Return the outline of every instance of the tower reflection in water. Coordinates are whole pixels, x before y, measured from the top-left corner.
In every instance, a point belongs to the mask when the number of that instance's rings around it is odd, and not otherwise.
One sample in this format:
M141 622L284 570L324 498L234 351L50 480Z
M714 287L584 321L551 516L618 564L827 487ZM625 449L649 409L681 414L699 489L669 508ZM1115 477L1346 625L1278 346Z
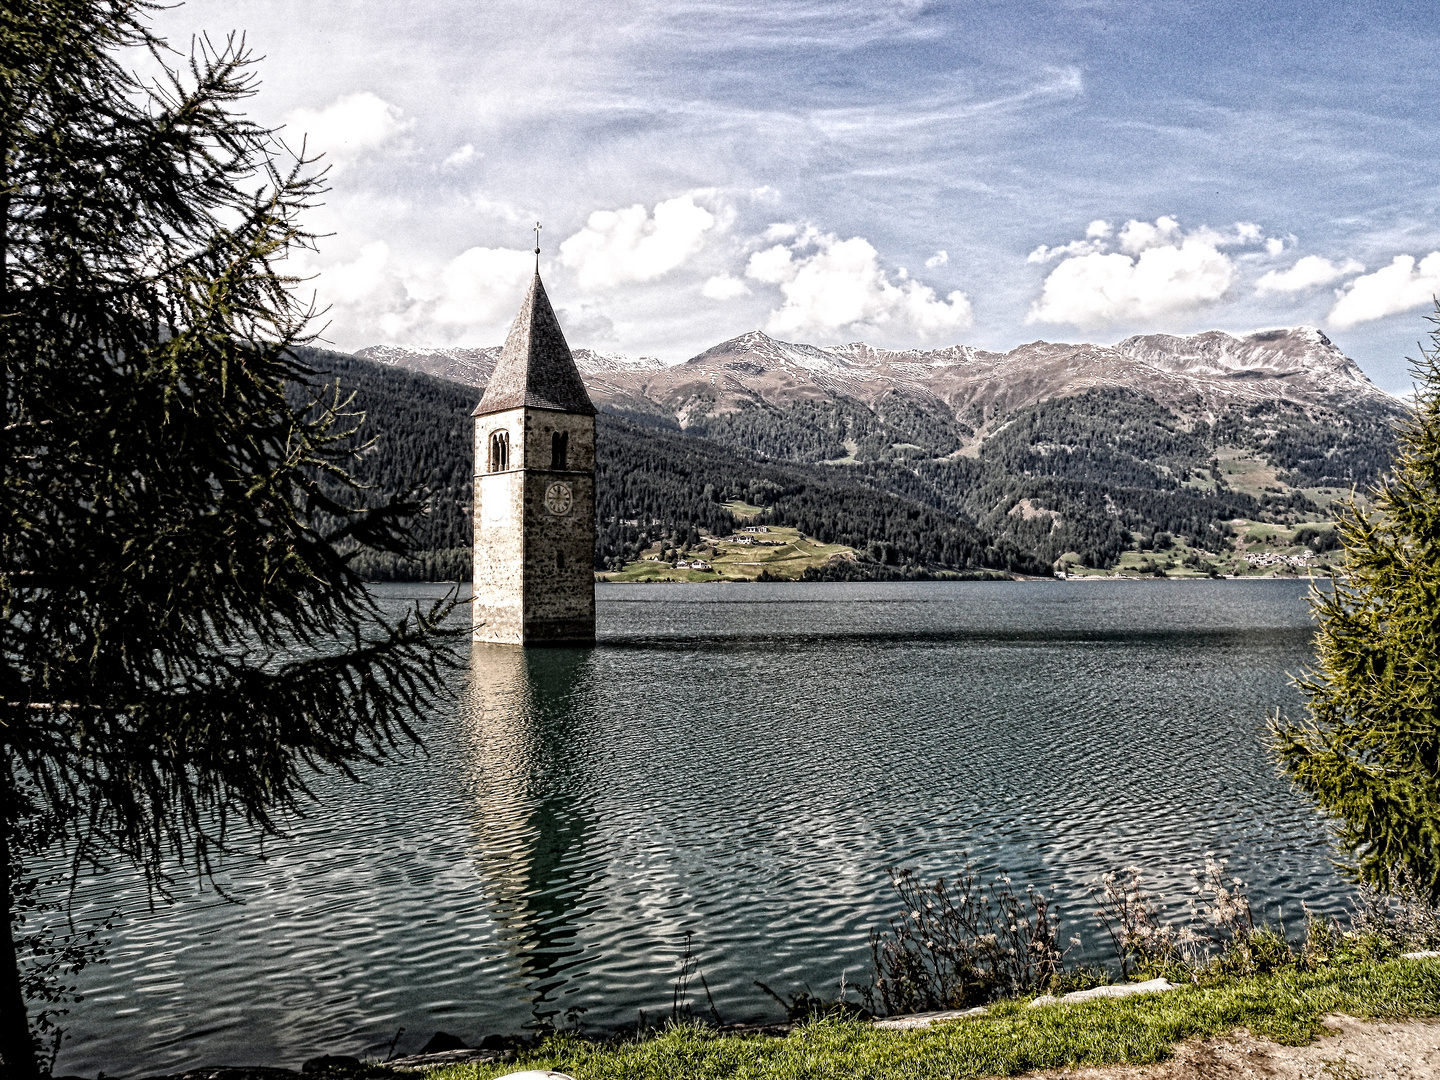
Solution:
M603 857L594 847L594 654L591 648L529 649L479 643L472 645L470 672L462 708L461 734L473 809L476 869L488 893L501 944L513 960L509 977L521 996L529 1000L536 1023L562 1025L569 995L578 992L589 956L581 935L597 905L593 888L604 871Z

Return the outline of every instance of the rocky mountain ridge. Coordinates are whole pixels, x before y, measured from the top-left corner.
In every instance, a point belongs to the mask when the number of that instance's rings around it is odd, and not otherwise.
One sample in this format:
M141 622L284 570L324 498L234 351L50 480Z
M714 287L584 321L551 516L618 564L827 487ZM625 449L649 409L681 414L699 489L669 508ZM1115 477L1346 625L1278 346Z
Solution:
M477 347L427 347L380 345L359 349L355 355L384 364L438 376L480 387L488 382L502 350L501 346ZM631 357L621 354L599 352L581 348L572 351L583 377L619 372L659 370L665 366L655 357Z
M1108 346L1036 342L999 354L959 345L939 350L883 350L861 343L822 349L750 332L675 366L576 349L576 360L601 414L606 509L596 566L612 569L656 538L716 526L734 499L764 508L767 519L869 550L873 541L886 564L1043 568L1062 556L1090 567L1109 566L1127 550L1155 550L1165 534L1210 552L1224 550L1239 519L1285 525L1322 519L1332 499L1373 484L1390 467L1401 403L1378 390L1319 330L1303 328L1246 335L1140 336ZM464 429L499 349L388 349L327 362L376 388L413 381L413 391L387 396L404 430L427 431L440 421L432 410L419 415L407 399L418 394L448 394ZM468 468L471 437L457 429L451 471ZM455 472L456 535L468 488ZM463 539L435 546L459 551Z
M716 419L752 408L854 403L873 411L898 397L914 410L957 423L955 433L961 444L983 435L989 422L1030 405L1099 388L1124 389L1140 393L1187 419L1213 422L1225 409L1270 401L1343 408L1360 404L1392 409L1397 401L1382 391L1317 328L1301 326L1236 336L1218 330L1185 336L1137 335L1110 346L1036 341L999 353L959 345L933 350L886 350L860 342L830 347L780 341L756 330L725 341L680 364L666 365L657 359L575 349L576 362L597 405L604 410L688 428L698 418ZM379 346L359 350L358 356L483 387L493 369L500 348L426 348Z

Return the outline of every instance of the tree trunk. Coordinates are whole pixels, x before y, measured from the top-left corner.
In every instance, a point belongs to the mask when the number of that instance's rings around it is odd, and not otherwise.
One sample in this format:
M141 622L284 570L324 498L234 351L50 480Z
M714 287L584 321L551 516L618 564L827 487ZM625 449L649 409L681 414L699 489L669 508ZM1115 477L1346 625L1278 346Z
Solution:
M37 1080L39 1073L34 1044L29 1031L27 1010L22 991L19 970L19 961L13 936L10 874L9 815L0 813L0 906L4 907L0 914L0 1075L9 1080Z

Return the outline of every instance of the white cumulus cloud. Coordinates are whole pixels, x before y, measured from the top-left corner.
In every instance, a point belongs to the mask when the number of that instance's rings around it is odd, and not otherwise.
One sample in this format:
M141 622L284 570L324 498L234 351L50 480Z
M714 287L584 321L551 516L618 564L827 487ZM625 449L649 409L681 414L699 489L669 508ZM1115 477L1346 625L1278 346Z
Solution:
M795 271L791 250L782 244L751 254L745 272L747 277L768 284L778 284L791 279Z
M1167 215L1158 218L1152 223L1132 219L1121 228L1118 238L1121 250L1130 254L1139 254L1147 249L1159 246L1167 246L1184 236L1177 220Z
M1362 272L1365 266L1354 260L1347 260L1343 265L1337 266L1327 259L1312 255L1303 257L1287 270L1272 270L1263 275L1256 283L1255 290L1257 294L1278 293L1296 293L1315 286L1329 284L1343 277Z
M947 265L949 261L948 251L942 249L935 252L935 254L925 260L925 266L932 269L941 266Z
M515 249L472 247L449 261L441 270L433 317L438 322L457 327L484 327L513 316L534 271L534 253Z
M307 137L309 151L325 153L327 161L337 164L345 163L385 144L410 127L401 110L368 90L342 96L320 110L296 109L287 116L288 126Z
M361 302L372 296L383 283L389 257L388 245L381 240L364 244L355 260L333 263L318 271L313 280L316 291L330 303L349 304Z
M779 286L783 300L767 321L766 331L778 335L874 330L925 338L973 325L971 306L965 294L956 290L941 301L933 289L899 271L894 282L879 264L878 251L861 236L842 241L837 236L806 230L792 246L778 245L750 255L745 274L755 281Z
M444 159L443 165L452 168L457 168L469 162L475 158L476 152L473 144L467 143L452 153Z
M1430 304L1440 292L1440 250L1426 256L1418 262L1408 254L1395 256L1391 264L1373 273L1356 278L1345 289L1337 290L1337 301L1327 319L1333 328L1343 329Z
M585 227L561 243L559 250L561 263L575 270L581 287L588 290L612 288L627 283L653 280L678 267L703 247L706 233L716 225L716 215L695 203L691 193L656 204L652 216L639 204L617 210L600 210L590 214Z
M295 271L309 279L329 326L364 344L389 343L432 344L457 342L487 344L502 340L524 294L535 265L532 251L473 247L442 263L398 259L383 241L366 243L353 258L319 266L299 260Z
M1239 274L1235 262L1222 248L1263 244L1263 230L1251 223L1239 223L1228 233L1201 226L1187 232L1174 217L1166 215L1152 222L1129 220L1115 233L1106 221L1094 221L1087 227L1086 237L1055 248L1039 247L1026 260L1041 264L1063 254L1063 259L1046 277L1040 298L1032 304L1026 322L1068 323L1086 330L1115 323L1144 321L1198 309L1225 296ZM1112 235L1119 251L1111 250Z
M701 289L702 295L708 298L718 300L728 300L749 294L751 290L741 279L729 274L720 274L706 280Z

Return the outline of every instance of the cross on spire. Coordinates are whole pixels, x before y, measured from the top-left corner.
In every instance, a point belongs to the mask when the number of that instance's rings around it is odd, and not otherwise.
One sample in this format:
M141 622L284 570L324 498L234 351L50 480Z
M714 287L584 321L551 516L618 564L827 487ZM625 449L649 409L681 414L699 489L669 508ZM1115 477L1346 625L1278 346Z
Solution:
M540 231L543 226L537 221L534 227L535 237L535 244L534 253L536 256L536 272L538 275L538 266L540 250Z

